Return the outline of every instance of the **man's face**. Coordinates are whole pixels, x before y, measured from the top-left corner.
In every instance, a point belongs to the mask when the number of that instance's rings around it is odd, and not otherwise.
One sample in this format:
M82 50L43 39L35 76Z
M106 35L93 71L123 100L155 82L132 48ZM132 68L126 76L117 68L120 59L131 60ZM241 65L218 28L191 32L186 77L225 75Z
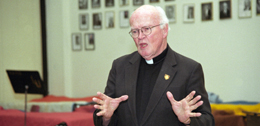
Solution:
M228 7L227 3L223 3L223 10L227 10L228 8Z
M164 34L165 31L158 26L155 27L151 29L152 31L150 35L147 35L147 36L142 33L141 30L139 31L139 35L137 38L133 38L133 39L135 42L137 49L139 53L144 59L149 60L159 55L165 48L167 46L166 37ZM156 13L144 14L145 13L140 14L136 13L131 17L130 23L131 25L131 29L141 29L142 27L147 26L151 27L160 24L159 19L159 17L156 18ZM162 40L166 39L165 40L165 41Z

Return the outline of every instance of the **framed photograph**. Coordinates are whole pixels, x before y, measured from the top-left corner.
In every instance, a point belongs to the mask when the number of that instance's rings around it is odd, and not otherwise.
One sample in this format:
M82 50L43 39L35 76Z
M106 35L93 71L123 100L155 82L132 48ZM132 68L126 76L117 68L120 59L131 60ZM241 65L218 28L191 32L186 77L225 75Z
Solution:
M105 13L106 27L107 28L114 28L115 22L114 18L115 16L114 12L113 11L109 11Z
M79 14L79 29L82 30L87 30L89 26L89 15L87 14Z
M239 0L238 3L238 14L239 18L248 18L252 16L251 1L252 0Z
M201 5L201 9L202 21L208 21L213 19L213 12L212 14L213 9L212 2L208 3L202 3Z
M220 1L219 4L219 13L220 19L227 19L231 18L231 9L232 11L231 6L231 0L226 0L224 1Z
M133 0L133 5L138 6L143 5L144 4L144 0Z
M256 14L259 15L260 15L260 0L256 0Z
M120 6L125 6L129 5L129 0L120 0Z
M158 0L149 0L151 4L152 3L158 3L160 1Z
M176 6L174 5L166 5L165 10L167 16L169 20L169 23L173 23L176 22Z
M78 5L80 10L83 9L87 9L88 7L88 0L78 0Z
M105 0L105 6L108 7L113 7L114 5L114 0Z
M81 33L72 33L72 50L75 51L80 51L82 48L82 38Z
M99 8L100 6L100 0L91 0L92 2L92 8Z
M191 23L195 21L195 15L194 17L195 12L194 14L195 9L195 5L193 4L185 4L183 8L184 22L189 23Z
M85 41L85 50L94 50L95 48L95 38L94 33L86 33L85 35L84 33Z
M93 29L101 29L102 27L102 13L94 13L93 16Z
M129 11L125 10L126 11L120 11L119 14L120 27L129 27Z

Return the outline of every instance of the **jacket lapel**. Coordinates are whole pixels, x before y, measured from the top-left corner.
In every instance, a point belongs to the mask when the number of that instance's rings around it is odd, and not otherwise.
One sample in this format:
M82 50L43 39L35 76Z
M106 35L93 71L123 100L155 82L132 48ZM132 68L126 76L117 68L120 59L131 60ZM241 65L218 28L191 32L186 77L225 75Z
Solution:
M125 80L126 90L126 94L129 96L128 99L129 102L128 103L131 113L131 114L136 125L137 125L136 110L136 87L137 79L141 57L137 52L133 57L134 58L130 59L129 64L126 66L125 71Z
M165 59L159 74L153 90L149 100L148 105L145 112L144 117L143 117L141 125L143 125L147 120L149 116L152 112L158 103L163 94L165 93L167 88L174 77L177 70L176 70L172 67L178 63L176 62L174 52L169 48Z

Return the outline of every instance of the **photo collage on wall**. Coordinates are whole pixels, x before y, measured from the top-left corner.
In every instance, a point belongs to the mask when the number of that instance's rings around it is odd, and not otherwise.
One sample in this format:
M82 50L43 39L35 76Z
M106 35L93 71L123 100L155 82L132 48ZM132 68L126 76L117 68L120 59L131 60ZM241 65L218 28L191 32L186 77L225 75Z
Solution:
M101 0L78 0L78 7L79 11L84 12L79 14L79 20L78 25L80 31L87 31L91 29L96 30L108 29L112 29L118 26L120 28L129 28L130 10L125 9L117 11L112 11L96 12L90 13L86 10L93 9L100 9L102 3L105 8L113 9L116 5L123 8L132 7L138 7L145 4L159 5L161 1L165 1L165 5L163 8L169 20L170 25L177 22L176 17L182 17L183 23L194 23L196 18L200 18L200 20L204 22L207 21L213 21L214 15L218 15L218 20L226 20L232 18L232 9L234 9L234 6L237 6L238 12L238 18L251 18L253 14L252 13L252 9L256 9L256 16L260 16L260 0L238 0L238 5L232 5L232 0L218 0L218 5L213 5L213 1L203 2L197 7L201 10L200 15L195 15L195 3L185 3L182 5L178 4L178 8L180 7L183 12L181 14L183 15L177 15L176 10L177 12L177 7L176 0L148 0L148 3L145 3L145 0ZM80 32L75 32L77 33L72 33L72 50L78 51L82 49L82 43L86 44L85 45L85 50L95 50L95 36L94 32L81 34ZM218 12L213 12L213 7L217 7ZM252 2L256 2L256 6L252 8ZM116 16L120 19L115 19ZM116 21L117 20L120 22L116 23Z

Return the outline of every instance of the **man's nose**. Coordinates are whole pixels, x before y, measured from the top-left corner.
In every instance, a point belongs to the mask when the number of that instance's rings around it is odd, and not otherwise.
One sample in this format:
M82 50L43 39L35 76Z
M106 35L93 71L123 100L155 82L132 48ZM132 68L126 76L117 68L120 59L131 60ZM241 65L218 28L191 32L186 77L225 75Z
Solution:
M142 39L146 36L143 34L143 32L140 28L138 38L141 39Z

